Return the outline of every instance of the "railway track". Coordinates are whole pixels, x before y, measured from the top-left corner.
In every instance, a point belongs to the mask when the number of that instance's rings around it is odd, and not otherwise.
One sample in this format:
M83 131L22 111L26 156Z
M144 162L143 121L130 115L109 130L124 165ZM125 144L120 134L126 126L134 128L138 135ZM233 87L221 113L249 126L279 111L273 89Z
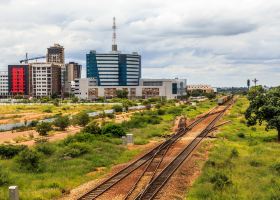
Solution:
M102 182L94 188L87 193L77 199L80 200L90 200L95 199L107 191L112 187L136 170L145 164L148 164L143 173L135 185L127 195L126 199L130 196L133 191L137 186L137 184L142 178L149 167L155 167L157 170L161 163L163 158L170 147L180 138L186 134L190 130L209 116L219 113L224 111L218 111L212 112L219 107L217 106L206 114L192 122L189 126L182 126L183 122L181 120L179 124L179 129L176 134L174 134L169 138L165 141L144 155L140 158L133 162L123 169L107 179ZM156 174L155 170L150 181L151 182Z
M135 199L138 200L149 200L154 198L160 190L166 183L173 174L189 156L204 138L205 138L215 125L218 120L222 117L224 113L231 105L231 103L226 106L226 107L222 112L218 113L215 117L199 135L188 145L182 150L180 154L175 157L172 162L165 167L158 176L153 179L152 180L146 187Z

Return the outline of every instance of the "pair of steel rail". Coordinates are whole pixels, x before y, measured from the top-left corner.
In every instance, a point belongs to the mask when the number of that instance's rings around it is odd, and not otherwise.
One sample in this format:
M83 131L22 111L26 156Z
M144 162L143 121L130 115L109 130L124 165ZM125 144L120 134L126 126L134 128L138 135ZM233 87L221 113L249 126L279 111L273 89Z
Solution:
M149 184L144 191L139 194L136 199L140 199L144 198L150 194L150 188L154 188L153 184L158 184L158 180L162 177L162 173L155 177L157 171L166 153L173 144L195 126L200 123L209 116L219 113L223 113L227 108L223 110L212 112L219 106L217 106L206 114L192 122L189 126L185 127L181 126L177 133L170 136L167 140L160 144L150 151L138 159L133 162L123 169L105 180L85 194L77 200L91 200L95 199L107 191L112 187L136 170L140 167L147 163L148 163L143 172L126 196L125 199L129 198L135 188L147 171L149 167L154 164L155 166L155 170L149 182ZM182 154L179 154L170 164L174 162ZM152 162L156 160L158 161L156 163ZM162 172L167 169L165 168ZM181 124L183 123L178 123Z

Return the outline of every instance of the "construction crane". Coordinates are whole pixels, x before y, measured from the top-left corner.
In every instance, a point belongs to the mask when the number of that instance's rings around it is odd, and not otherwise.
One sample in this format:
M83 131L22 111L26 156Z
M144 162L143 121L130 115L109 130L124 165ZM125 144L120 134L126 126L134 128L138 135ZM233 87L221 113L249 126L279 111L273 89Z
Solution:
M26 58L23 60L18 61L21 63L23 63L27 64L28 62L28 61L32 60L36 60L36 63L38 59L42 59L47 57L45 56L37 56L39 57L28 58L28 53L26 53Z

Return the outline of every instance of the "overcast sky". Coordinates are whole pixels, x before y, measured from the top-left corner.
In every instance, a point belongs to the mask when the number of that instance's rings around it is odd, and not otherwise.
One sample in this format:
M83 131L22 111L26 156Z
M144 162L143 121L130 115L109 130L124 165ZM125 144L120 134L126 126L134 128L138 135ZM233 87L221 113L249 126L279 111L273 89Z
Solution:
M176 77L188 79L188 83L203 83L215 86L246 86L246 80L255 78L259 79L259 84L271 86L280 85L280 0L131 0L0 0L0 70L6 70L8 64L14 64L25 57L25 52L29 52L29 57L47 54L45 49L54 43L59 43L65 47L66 61L76 61L85 66L85 55L88 51L93 49L103 53L111 51L112 33L112 19L114 15L117 20L117 42L119 48L123 53L137 51L142 55L142 78L172 78Z

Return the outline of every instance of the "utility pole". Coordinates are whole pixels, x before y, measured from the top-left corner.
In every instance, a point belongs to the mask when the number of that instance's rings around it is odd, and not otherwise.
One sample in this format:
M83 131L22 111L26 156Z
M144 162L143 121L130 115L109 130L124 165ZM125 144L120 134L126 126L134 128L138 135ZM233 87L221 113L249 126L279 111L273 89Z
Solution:
M250 88L250 78L249 80L248 78L247 83L248 91Z
M256 88L256 85L259 80L257 80L256 78L252 80L255 85Z

